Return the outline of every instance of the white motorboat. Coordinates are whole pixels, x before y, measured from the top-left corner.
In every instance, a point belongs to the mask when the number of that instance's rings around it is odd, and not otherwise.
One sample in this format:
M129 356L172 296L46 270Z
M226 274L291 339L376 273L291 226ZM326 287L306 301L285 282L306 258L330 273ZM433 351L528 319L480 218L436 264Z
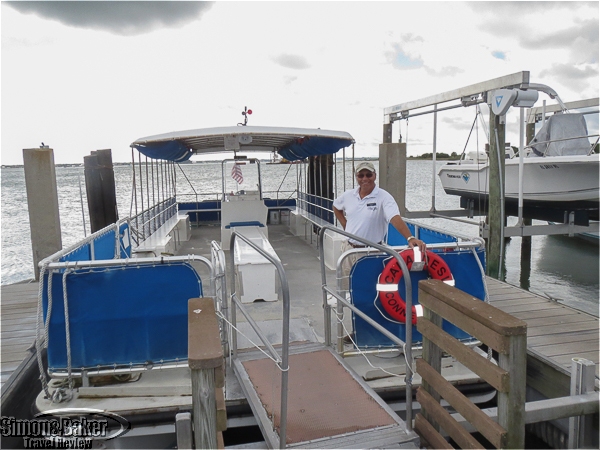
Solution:
M594 152L594 144L590 144L585 119L581 113L566 113L551 116L526 149L527 153L523 159L523 198L525 206L566 207L573 209L598 209L599 201L599 169L600 155ZM470 152L463 160L448 163L441 168L438 174L446 193L484 202L487 200L490 174L487 156L481 152ZM505 197L507 203L519 201L519 159L512 151L506 154L505 167Z

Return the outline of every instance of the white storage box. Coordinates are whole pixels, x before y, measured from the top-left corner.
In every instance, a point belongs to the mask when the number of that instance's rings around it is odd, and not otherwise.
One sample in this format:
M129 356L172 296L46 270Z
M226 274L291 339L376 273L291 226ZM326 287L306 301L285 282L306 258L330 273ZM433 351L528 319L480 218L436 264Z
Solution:
M295 236L299 236L304 237L307 230L306 225L307 221L296 209L295 211L291 211L290 215L290 219L289 226L291 233L295 235Z
M269 211L269 223L272 225L279 225L280 223L280 211L276 210L273 210Z
M275 301L279 299L278 293L279 289L277 270L275 266L262 255L245 242L238 238L235 242L234 249L234 261L237 277L237 283L236 288L238 296L243 303L251 303L258 300L269 301ZM246 227L237 227L233 229L249 239L267 252L277 260L280 260L273 248L259 227L248 226Z
M325 261L325 265L328 269L335 270L336 266L338 260L341 255L341 244L346 238L342 234L332 232L328 229L325 233L323 245L324 255Z
M191 237L191 226L188 213L178 212L178 222L176 228L178 233L178 237L179 241L189 241Z

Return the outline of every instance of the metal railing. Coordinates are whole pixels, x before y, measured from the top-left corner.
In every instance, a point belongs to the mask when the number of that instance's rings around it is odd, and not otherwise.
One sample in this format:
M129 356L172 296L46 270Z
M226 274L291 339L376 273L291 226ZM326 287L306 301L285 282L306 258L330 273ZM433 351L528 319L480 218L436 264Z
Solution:
M288 281L281 262L249 239L236 231L232 231L230 241L230 253L231 261L234 262L235 240L240 239L265 258L277 268L282 294L283 309L282 342L281 356L273 346L237 296L235 285L235 265L231 263L231 297L232 301L231 316L231 321L233 329L237 326L236 307L240 310L281 371L281 414L279 428L279 438L280 448L286 447L287 416L289 359L290 300ZM233 359L237 359L237 334L233 332L232 341L232 353Z
M323 298L325 333L325 344L331 346L331 309L327 301L327 294L331 295L338 300L338 309L341 309L341 305L350 309L356 314L393 342L404 348L404 352L407 362L406 381L406 399L412 399L412 367L409 368L408 362L412 360L412 348L398 337L383 327L340 295L339 291L334 291L327 287L323 241L326 230L337 233L360 242L365 245L395 258L401 269L405 280L406 296L406 342L412 342L412 285L409 270L406 264L397 252L389 247L372 242L332 226L322 226L319 235L319 254L321 267ZM406 401L406 422L408 430L412 430L412 401ZM337 265L338 281L341 274L341 261L346 255L341 255Z
M130 223L132 224L132 231L139 242L140 242L146 239L162 226L168 219L177 214L177 202L174 196L160 202L145 210L130 219Z
M220 316L220 324L221 340L225 353L228 354L227 350L229 340L227 334L226 320L229 320L228 311L227 295L226 264L225 255L219 243L212 240L211 245L212 278L214 281L215 305L215 309Z

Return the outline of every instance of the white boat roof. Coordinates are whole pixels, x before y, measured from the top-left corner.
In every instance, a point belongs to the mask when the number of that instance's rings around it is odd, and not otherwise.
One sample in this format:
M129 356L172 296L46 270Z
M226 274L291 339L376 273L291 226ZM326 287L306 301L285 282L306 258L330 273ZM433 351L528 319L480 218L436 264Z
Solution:
M173 132L139 138L130 145L144 153L149 148L160 152L162 147L169 143L178 143L181 148L185 148L191 154L203 154L230 151L253 151L270 152L277 151L289 160L299 159L318 154L334 153L340 149L355 143L353 138L348 132L316 129L281 127L247 126L229 126ZM281 151L292 151L298 157L290 159ZM155 154L147 156L169 159Z

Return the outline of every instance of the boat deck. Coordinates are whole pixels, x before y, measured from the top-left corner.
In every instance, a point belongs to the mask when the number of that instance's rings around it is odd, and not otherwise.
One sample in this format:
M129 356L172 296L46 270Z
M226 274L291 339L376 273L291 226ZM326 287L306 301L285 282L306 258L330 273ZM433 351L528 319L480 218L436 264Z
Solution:
M417 435L407 429L403 421L360 377L353 373L331 349L319 344L304 344L290 346L286 448L386 448L391 445L395 448L417 448ZM264 357L260 351L244 352L235 363L235 368L247 394L248 398L270 448L279 448L279 436L271 430L279 430L281 425L281 373L272 360Z
M563 384L570 371L571 359L577 357L587 358L596 364L596 376L598 380L599 346L598 331L599 327L598 318L543 297L488 277L487 281L491 304L527 322L528 328L528 381L533 372L542 371L549 367L556 373L545 377L546 385ZM292 321L308 324L314 333L315 341L324 342L322 296L320 282L313 281L320 278L315 237L304 239L295 237L285 225L269 226L269 239L289 275ZM32 353L28 349L34 345L38 288L37 283L21 283L1 286L2 313L1 317L2 335L1 349L2 353L1 369L3 386L22 361ZM220 240L220 226L203 226L192 230L192 239L180 244L178 250L180 254L197 253L205 256L209 254L211 240ZM247 305L257 320L266 321L281 319L281 302L256 302ZM335 287L335 272L327 270L328 283ZM350 330L351 323L349 314L344 321Z

